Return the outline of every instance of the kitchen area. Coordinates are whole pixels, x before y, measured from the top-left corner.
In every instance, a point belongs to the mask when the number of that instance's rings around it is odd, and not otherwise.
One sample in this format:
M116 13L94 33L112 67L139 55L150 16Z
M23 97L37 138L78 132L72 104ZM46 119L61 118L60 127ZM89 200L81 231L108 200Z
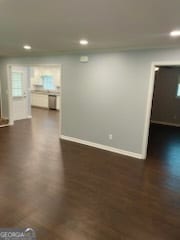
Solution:
M46 108L44 109L55 110L60 110L60 93L61 85L60 87L61 80L60 82L61 77L61 73L59 68L58 67L50 66L37 66L33 67L29 68L30 81L31 101L31 107Z

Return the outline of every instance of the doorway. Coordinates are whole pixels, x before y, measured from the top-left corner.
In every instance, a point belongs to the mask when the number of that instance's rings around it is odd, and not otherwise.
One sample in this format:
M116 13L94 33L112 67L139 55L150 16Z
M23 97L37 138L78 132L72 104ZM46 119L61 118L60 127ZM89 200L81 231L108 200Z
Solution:
M10 92L9 97L9 115L12 123L16 123L16 121L22 120L29 119L33 118L33 113L35 114L41 111L44 111L44 116L49 116L50 111L55 111L57 116L58 114L58 123L60 119L61 97L61 67L58 65L22 65L15 66L13 65L8 67L9 73L9 88ZM60 124L59 129L60 131Z
M61 76L60 69L55 66L34 66L29 68L30 72L29 74L30 76L31 102L31 106L34 107L39 107L51 110L59 110L60 108L60 86L61 82L60 80Z
M170 150L177 148L177 143L180 142L180 125L180 114L179 110L180 100L180 65L176 63L167 64L165 63L156 63L152 64L150 85L149 88L149 95L147 109L146 129L145 134L143 151L146 158L147 151L148 149L148 153L154 151L154 153L158 154L162 153L162 157L165 158L168 156L171 156L172 151ZM180 151L174 152L174 156L180 155ZM158 145L160 149L156 149L156 145ZM179 144L177 149L180 149L180 144Z

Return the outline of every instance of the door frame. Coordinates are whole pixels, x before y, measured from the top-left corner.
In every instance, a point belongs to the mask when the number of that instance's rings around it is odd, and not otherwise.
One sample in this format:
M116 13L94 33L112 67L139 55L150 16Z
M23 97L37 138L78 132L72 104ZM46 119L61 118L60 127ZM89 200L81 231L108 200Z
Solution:
M59 136L61 135L62 123L62 64L47 64L49 63L43 64L34 64L36 63L30 64L23 64L19 63L21 64L7 64L7 68L6 69L7 73L7 77L8 97L9 117L9 125L14 125L13 112L13 102L12 91L11 74L11 68L14 67L55 67L59 69L60 71L60 84L61 88L60 93L60 103L59 120ZM29 88L28 90L28 96L29 94ZM31 116L28 116L28 118L31 118Z
M158 67L165 66L180 66L180 62L174 61L169 62L163 61L161 62L152 62L151 64L151 68L149 84L148 91L148 95L146 107L145 124L143 137L142 152L142 158L145 159L146 159L147 155L148 145L149 134L150 124L151 116L152 104L154 91L155 79L155 67L158 66Z
M2 115L2 91L1 86L2 88L1 79L0 81L0 117L4 117Z

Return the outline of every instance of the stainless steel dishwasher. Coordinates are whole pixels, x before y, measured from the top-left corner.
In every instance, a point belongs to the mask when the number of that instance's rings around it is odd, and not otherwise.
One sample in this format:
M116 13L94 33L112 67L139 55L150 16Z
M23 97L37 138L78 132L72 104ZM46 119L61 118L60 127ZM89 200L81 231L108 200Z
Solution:
M56 95L48 95L48 101L49 109L57 110L56 109Z

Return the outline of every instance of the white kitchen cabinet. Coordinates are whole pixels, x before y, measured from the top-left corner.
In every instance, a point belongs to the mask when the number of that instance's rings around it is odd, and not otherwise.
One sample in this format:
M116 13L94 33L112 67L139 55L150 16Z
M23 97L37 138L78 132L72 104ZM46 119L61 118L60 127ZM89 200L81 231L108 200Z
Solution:
M32 106L36 106L37 104L37 94L31 94L31 104Z
M32 93L31 96L31 105L34 106L46 108L48 108L48 95L44 94L42 94Z
M37 77L35 78L31 78L31 87L34 88L36 86L43 86L43 82L41 77Z
M57 96L56 99L56 109L59 110L60 110L60 96Z

